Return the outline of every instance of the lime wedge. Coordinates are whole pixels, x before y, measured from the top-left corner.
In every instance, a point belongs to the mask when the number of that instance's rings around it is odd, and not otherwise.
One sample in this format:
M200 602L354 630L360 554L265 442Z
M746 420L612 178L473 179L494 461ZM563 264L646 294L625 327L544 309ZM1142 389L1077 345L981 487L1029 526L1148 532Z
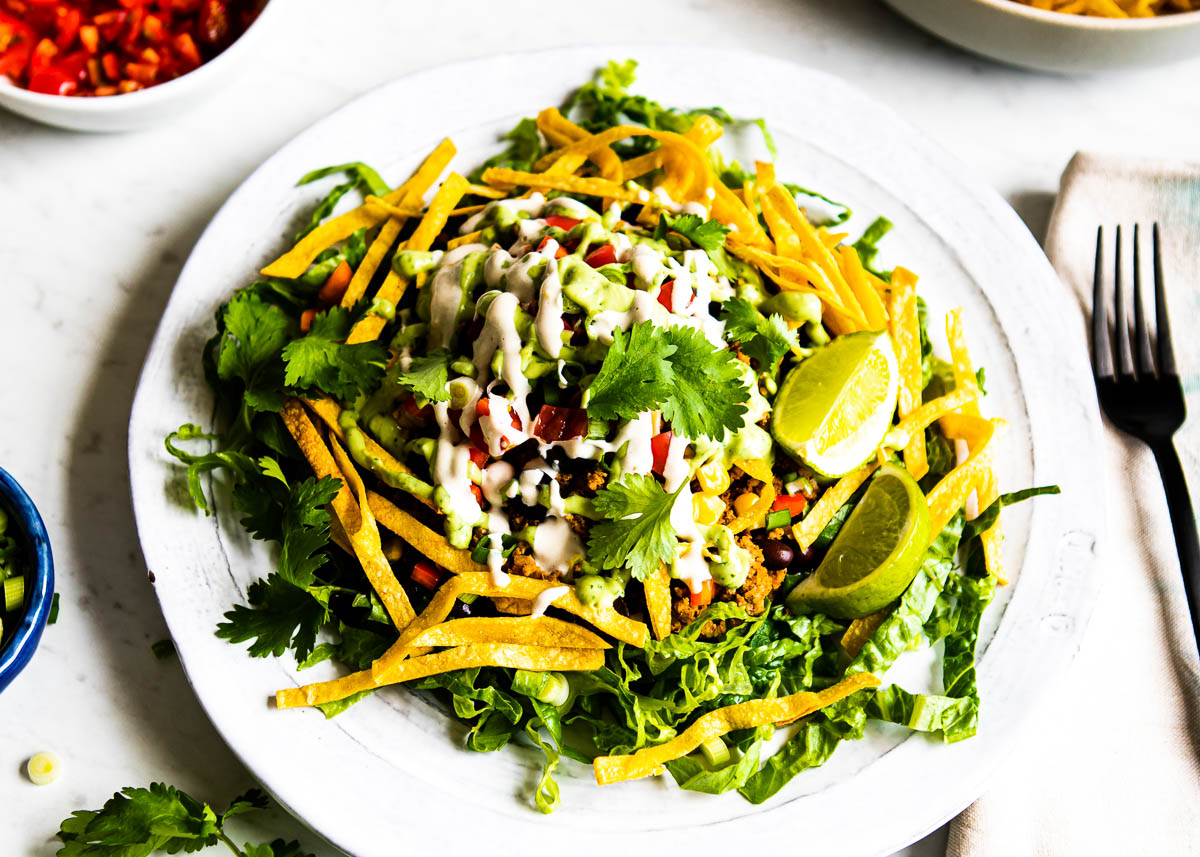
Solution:
M776 441L790 454L823 476L834 477L845 475L868 459L882 441L891 423L898 396L898 366L887 333L863 332L839 337L802 362L785 377L774 403L771 430Z
M848 619L862 617L881 609L901 595L916 575L930 540L930 517L926 500L915 480L902 468L889 463L880 467L815 572L796 586L788 596L786 603L795 614L821 612L837 618Z

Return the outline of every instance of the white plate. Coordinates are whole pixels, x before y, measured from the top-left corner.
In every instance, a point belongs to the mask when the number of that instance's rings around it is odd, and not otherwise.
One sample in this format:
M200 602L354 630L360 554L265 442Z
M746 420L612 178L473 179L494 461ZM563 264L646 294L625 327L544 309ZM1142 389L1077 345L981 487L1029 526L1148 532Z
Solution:
M188 678L217 729L263 784L311 827L356 857L478 849L544 854L555 848L610 855L630 846L673 849L684 831L702 832L706 852L794 841L810 853L883 854L919 838L970 803L1042 691L1072 658L1095 593L1094 545L1101 521L1099 474L1079 452L1097 446L1099 425L1078 315L1034 240L1002 199L887 109L832 76L774 59L693 49L621 46L499 57L444 67L398 80L363 96L307 130L264 163L229 199L200 239L180 276L145 364L131 419L129 448L134 505L145 558ZM327 723L316 711L278 712L266 702L275 689L299 683L292 659L253 659L212 633L221 616L270 565L269 553L242 533L218 490L219 515L208 519L189 507L161 439L183 421L207 422L212 407L198 358L216 306L282 250L297 218L323 191L294 188L295 179L313 167L361 158L396 183L446 134L460 146L456 167L466 170L496 149L496 138L519 118L555 103L608 58L641 58L637 89L665 103L692 106L723 105L735 115L768 118L780 149L779 174L851 204L858 229L878 211L897 225L885 242L886 260L913 268L934 310L962 304L977 361L987 366L988 408L1009 420L1002 488L1059 482L1065 492L1006 512L1007 560L1015 583L1002 591L984 629L978 677L984 702L979 736L951 746L892 727L873 728L867 740L843 744L824 768L804 774L764 806L751 806L735 794L718 797L682 792L661 779L597 788L587 767L567 761L560 770L562 809L547 818L531 809L527 798L541 755L524 748L482 755L460 749L463 730L430 704L402 690L388 688ZM892 675L927 679L928 665L901 661ZM327 663L303 675L309 681L333 674Z

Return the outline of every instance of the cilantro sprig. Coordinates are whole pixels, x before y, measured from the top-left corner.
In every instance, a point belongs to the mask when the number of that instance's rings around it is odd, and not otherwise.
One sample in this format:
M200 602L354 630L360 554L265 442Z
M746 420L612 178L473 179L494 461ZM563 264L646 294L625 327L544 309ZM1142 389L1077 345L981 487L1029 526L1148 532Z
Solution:
M725 337L729 342L737 342L740 352L756 361L760 372L774 375L782 360L798 343L795 332L789 329L782 316L775 314L765 318L747 299L731 298L721 305L721 318L725 323Z
M374 341L351 344L343 344L352 327L353 319L350 309L337 306L315 316L307 335L289 342L283 349L282 354L286 363L285 384L300 389L319 388L343 400L352 400L361 392L373 390L382 377L387 359L387 350L379 343Z
M653 237L660 240L666 236L668 232L676 232L689 240L699 248L709 253L716 253L724 244L725 238L730 230L717 219L702 220L699 216L692 214L676 215L662 214Z
M668 494L655 478L647 474L629 474L597 492L594 502L595 508L607 519L591 527L588 544L588 557L604 569L628 568L636 580L643 580L663 564L669 562L675 557L677 549L676 531L670 520L672 509L682 488Z
M449 400L450 396L447 388L449 364L452 358L447 349L436 349L423 356L413 359L407 370L399 370L396 378L398 385L430 401L439 402Z
M605 356L599 372L588 388L585 407L590 415L603 419L623 418L630 419L647 410L661 409L678 435L694 439L704 436L720 439L726 431L736 431L744 425L748 392L741 382L735 356L730 350L712 345L698 329L687 327L658 328L650 322L640 322L625 331L614 331L614 342Z
M183 852L191 853L222 843L237 857L313 857L298 842L276 839L269 843L246 843L239 848L224 828L230 818L266 808L269 802L266 794L258 789L251 789L235 799L224 812L218 813L209 805L172 786L153 782L148 788L127 787L112 796L101 809L76 811L61 823L57 836L63 843L57 857L144 857L157 852L172 854Z

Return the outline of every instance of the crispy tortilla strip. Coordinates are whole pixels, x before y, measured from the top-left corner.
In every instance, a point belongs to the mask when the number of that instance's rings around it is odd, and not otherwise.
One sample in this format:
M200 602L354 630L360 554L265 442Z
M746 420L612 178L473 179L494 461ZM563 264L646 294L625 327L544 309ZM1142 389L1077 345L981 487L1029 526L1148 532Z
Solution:
M962 322L961 307L948 312L946 323L947 337L951 354L956 388L977 388L977 380L966 343ZM980 535L987 569L1002 585L1007 583L1004 572L1002 546L1004 540L1001 516L997 516L994 524ZM994 470L994 450L990 447L982 453L987 460L985 470L976 486L976 499L977 511L982 512L998 498L998 488ZM963 414L970 416L979 416L979 410L977 400L961 408Z
M723 129L711 116L701 116L683 135L704 150L723 135ZM623 178L627 180L637 178L662 166L662 153L660 148L623 162Z
M808 264L773 254L762 248L747 244L732 232L726 239L726 249L734 255L754 265L780 286L781 290L808 292L821 299L829 317L845 318L848 311L828 286L823 277Z
M775 167L772 162L755 161L755 181L758 193L764 193L777 183Z
M985 454L999 422L960 414L951 414L942 418L940 424L947 437L966 441L971 451L969 457L944 476L927 496L931 519L931 534L935 538L959 509L963 507L982 475L990 470L990 459Z
M589 196L614 199L628 203L637 202L635 193L606 179L544 173L531 173L502 168L492 167L485 171L483 177L485 181L501 187L525 186L541 190L559 190Z
M857 673L818 693L802 692L775 699L753 700L717 709L703 715L676 737L662 744L642 749L630 755L600 756L593 761L596 781L600 786L662 773L667 762L683 757L705 743L732 731L765 725L787 723L810 714L859 690L880 685L879 679L869 673Z
M398 237L403 225L403 220L393 217L384 223L353 276L341 301L341 306L350 308L362 298L371 280Z
M520 616L516 617L470 617L446 621L424 631L412 642L417 645L440 648L485 643L502 643L535 646L567 648L607 649L612 647L601 638L582 626L551 617Z
M335 515L330 517L330 539L348 555L354 556L354 549L339 519Z
M493 596L491 600L498 611L509 615L524 616L532 614L532 600L497 596Z
M980 394L978 387L973 385L969 387L960 387L944 395L926 402L899 421L892 431L898 444L902 438L906 446L914 434L923 434L925 429L939 419L975 402Z
M483 230L478 230L465 234L452 239L447 242L447 249L453 249L464 245L478 242L483 233Z
M757 500L745 514L737 516L729 522L728 527L735 534L760 526L774 503L777 495L774 485L773 476L769 476L765 479L759 479L764 483Z
M468 188L468 194L482 197L493 200L505 198L505 191L485 185L471 183ZM456 212L460 212L465 209L456 209Z
M830 236L839 253L841 270L866 318L869 329L882 331L888 329L888 315L878 293L869 282L859 256L854 247L849 245L837 246L844 236Z
M451 173L438 190L416 229L403 246L410 250L428 250L445 225L456 204L468 190L469 185L459 173ZM345 342L352 344L376 340L387 323L386 319L378 315L370 314L358 321ZM375 296L395 305L403 295L409 282L392 268ZM424 279L418 276L418 287Z
M415 617L415 612L382 552L378 529L366 504L365 487L345 452L335 440L332 444L332 454L298 400L289 398L280 412L286 426L297 442L317 477L331 476L339 479L342 484L331 505L367 577L397 629L404 629ZM358 494L361 502L355 500L352 491Z
M807 550L833 518L837 512L872 474L880 464L877 460L872 460L843 477L821 496L803 519L792 527L793 535L801 550Z
M414 217L421 217L427 212L424 208L408 206L396 206L388 204L380 198L372 196L367 196L364 201L366 205L373 207L392 217L403 219ZM466 216L477 212L485 208L487 204L478 204L454 208L448 213L448 217ZM489 187L490 195L494 196L504 192Z
M488 568L471 559L470 552L450 546L444 535L429 528L407 512L393 504L390 500L372 491L367 491L367 501L370 509L380 524L398 536L434 563L456 574L472 572L487 572Z
M545 109L538 114L536 121L538 128L550 143L556 146L566 146L589 137L589 132L569 120L557 108L551 107ZM588 153L588 157L596 166L602 176L618 183L623 182L623 166L621 160L610 147L606 145ZM560 158L555 158L552 163L557 162Z
M668 636L671 632L671 602L669 584L670 579L668 571L665 565L660 565L656 572L649 575L643 582L647 612L655 638L661 640Z
M376 683L368 669L334 680L281 690L276 693L276 706L281 709L316 705L343 699L353 694L385 684L395 684L455 670L490 666L541 671L591 671L604 666L604 651L598 649L545 647L500 643L461 646L411 658L397 665L383 682Z
M557 586L555 582L512 575L504 585L496 585L490 573L473 572L456 575L443 583L424 610L401 634L398 640L372 664L372 672L381 677L394 665L409 656L413 639L423 631L445 620L459 595L472 593L492 597L502 597L532 601L542 591ZM644 647L649 631L644 624L623 616L611 608L589 607L580 604L572 588L551 602L553 606L578 616L593 626L615 638L639 647Z
M860 618L855 619L851 622L840 641L842 647L852 660L857 656L866 642L870 639L883 622L891 613L893 608L889 606L876 612Z
M345 435L339 421L342 410L337 402L327 397L316 399L303 400L305 406L321 419L327 427L328 431L344 443ZM378 461L385 469L407 475L413 475L411 469L395 457L364 432L364 443L367 454ZM434 503L428 499L411 495L430 508L436 508Z
M891 283L890 332L900 371L899 384L898 413L902 420L921 405L922 378L919 323L917 310L916 275L904 268L898 267L893 271ZM912 433L903 452L905 467L914 478L919 479L928 471L924 431Z
M301 276L321 252L334 244L347 238L361 227L371 228L390 215L366 204L347 213L326 221L310 232L289 251L260 271L264 276L295 278ZM416 206L455 154L455 147L449 139L445 139L426 158L407 182L380 199L389 205Z

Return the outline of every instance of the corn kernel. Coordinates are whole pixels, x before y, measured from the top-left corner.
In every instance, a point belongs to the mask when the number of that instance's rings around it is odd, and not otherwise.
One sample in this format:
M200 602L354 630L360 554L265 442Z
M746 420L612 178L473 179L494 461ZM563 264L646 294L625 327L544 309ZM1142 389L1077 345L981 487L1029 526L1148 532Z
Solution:
M729 474L719 459L715 459L702 466L697 470L697 478L704 493L716 495L721 494L729 488L730 482Z
M734 509L736 514L740 517L744 517L751 513L752 509L759 499L756 495L750 492L744 492L734 499Z
M693 516L696 523L707 526L717 523L725 508L725 503L715 496L701 494L692 496Z

